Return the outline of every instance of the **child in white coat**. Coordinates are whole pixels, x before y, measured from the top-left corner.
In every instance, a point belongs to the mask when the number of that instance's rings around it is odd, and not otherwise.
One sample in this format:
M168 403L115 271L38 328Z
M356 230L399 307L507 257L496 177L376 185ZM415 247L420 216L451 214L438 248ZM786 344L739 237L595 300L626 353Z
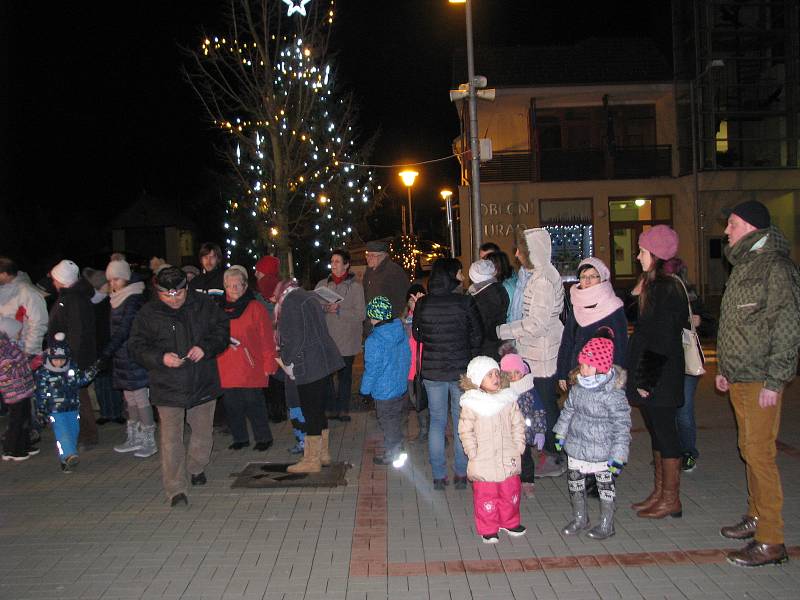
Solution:
M468 461L467 476L472 483L475 525L477 533L482 536L484 544L496 544L499 540L498 533L502 530L514 537L524 535L527 529L520 524L520 490L521 453L525 450L525 423L517 402L517 395L501 377L498 363L490 357L478 356L469 363L466 375L462 375L461 386L465 391L460 400L461 410L458 431Z

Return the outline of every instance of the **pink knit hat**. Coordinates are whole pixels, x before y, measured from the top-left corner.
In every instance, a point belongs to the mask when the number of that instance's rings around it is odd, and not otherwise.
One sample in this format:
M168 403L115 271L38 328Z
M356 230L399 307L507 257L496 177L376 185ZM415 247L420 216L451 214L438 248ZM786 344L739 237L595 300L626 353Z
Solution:
M520 355L515 353L507 353L501 359L500 364L501 370L508 372L517 371L524 375L531 371Z
M580 262L578 266L578 272L585 265L591 266L593 268L598 272L601 282L608 281L610 278L610 271L603 261L595 257L587 257Z
M640 234L638 242L640 247L645 249L658 258L664 260L668 260L677 255L679 242L678 234L673 229L666 225L657 225L645 231Z
M596 337L589 340L580 352L578 356L578 363L595 367L599 373L608 373L613 365L614 345L613 341L609 339Z

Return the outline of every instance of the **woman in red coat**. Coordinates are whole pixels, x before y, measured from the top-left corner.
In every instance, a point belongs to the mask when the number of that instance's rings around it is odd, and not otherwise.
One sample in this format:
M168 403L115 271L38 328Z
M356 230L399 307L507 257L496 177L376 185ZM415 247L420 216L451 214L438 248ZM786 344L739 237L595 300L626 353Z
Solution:
M246 268L237 265L224 272L225 299L222 308L230 319L231 344L217 359L226 415L234 440L228 449L239 450L250 445L247 423L249 419L255 441L254 450L265 451L272 445L273 439L269 426L264 393L269 377L277 368L273 328L266 307L256 299L252 291L248 289Z

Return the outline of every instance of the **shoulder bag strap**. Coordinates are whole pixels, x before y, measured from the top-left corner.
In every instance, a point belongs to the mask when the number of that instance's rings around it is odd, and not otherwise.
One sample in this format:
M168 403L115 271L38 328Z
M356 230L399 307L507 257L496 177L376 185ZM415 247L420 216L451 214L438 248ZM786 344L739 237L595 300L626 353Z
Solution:
M689 299L688 290L686 286L681 278L673 274L672 277L679 282L685 293L687 301L688 312L689 314L688 319L690 326L690 330L695 334L695 327L693 321L693 313L691 308L691 304Z

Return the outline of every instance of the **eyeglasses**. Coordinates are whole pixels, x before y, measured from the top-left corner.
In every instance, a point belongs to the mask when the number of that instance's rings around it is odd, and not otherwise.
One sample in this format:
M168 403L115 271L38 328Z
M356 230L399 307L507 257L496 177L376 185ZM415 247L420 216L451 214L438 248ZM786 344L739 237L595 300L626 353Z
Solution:
M591 275L581 275L579 276L579 280L584 281L588 281L597 280L601 279L599 275L593 275L589 274Z

